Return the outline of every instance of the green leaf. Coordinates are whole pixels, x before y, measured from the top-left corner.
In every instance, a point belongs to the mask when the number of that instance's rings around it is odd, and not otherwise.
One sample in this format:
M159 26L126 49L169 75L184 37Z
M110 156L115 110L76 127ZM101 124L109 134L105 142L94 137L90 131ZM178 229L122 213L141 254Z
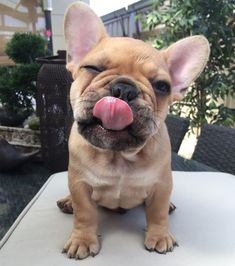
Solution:
M234 0L172 0L168 1L156 1L155 11L150 12L152 16L156 16L157 20L152 19L148 21L148 26L156 26L156 20L158 24L164 23L166 27L162 33L153 42L155 47L161 49L178 40L189 35L202 34L206 36L210 42L211 48L210 59L205 69L185 97L181 104L174 104L170 109L172 113L189 116L192 121L191 126L201 127L205 122L218 123L231 126L235 124L235 113L223 105L223 100L230 94L235 94L235 88L234 84L235 76L235 47L234 43L235 33L234 29L235 21L234 13L235 7Z

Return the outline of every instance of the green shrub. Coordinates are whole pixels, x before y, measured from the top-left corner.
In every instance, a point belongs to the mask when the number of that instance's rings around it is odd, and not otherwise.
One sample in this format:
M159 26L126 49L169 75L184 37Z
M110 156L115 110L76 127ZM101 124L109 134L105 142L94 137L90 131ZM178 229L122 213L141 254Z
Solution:
M29 129L35 130L39 130L40 122L39 117L35 116L31 118L28 124Z
M202 34L208 39L211 46L211 53L209 61L206 68L196 82L192 85L183 101L175 104L171 107L171 111L175 114L189 116L192 122L191 126L200 127L205 123L215 123L233 126L235 122L235 111L224 107L223 100L229 95L234 95L235 89L234 83L235 77L235 47L234 43L235 33L235 22L234 11L235 7L234 0L174 0L168 1L160 0L155 2L154 10L148 14L144 23L146 28L152 29L159 25L165 25L164 30L153 41L155 48L163 48L180 39L191 35Z
M46 47L46 43L43 37L37 34L31 33L32 32L28 32L24 33L15 33L12 38L7 44L6 49L6 54L16 63L25 64L29 64L34 62L37 57L45 56L46 52L45 47Z
M37 77L37 74L39 69L39 65L35 63L32 64L18 65L11 67L0 67L0 96L1 102L8 113L13 115L20 111L24 111L27 110L30 114L33 110L32 105L32 100L35 98L36 94L35 82Z
M2 103L6 113L13 116L18 113L31 114L33 110L33 100L36 95L36 84L37 74L39 70L40 65L35 62L36 57L46 56L46 43L44 39L40 35L31 33L15 33L12 38L8 43L6 47L6 53L11 59L15 61L16 65L8 67L0 67L0 103Z

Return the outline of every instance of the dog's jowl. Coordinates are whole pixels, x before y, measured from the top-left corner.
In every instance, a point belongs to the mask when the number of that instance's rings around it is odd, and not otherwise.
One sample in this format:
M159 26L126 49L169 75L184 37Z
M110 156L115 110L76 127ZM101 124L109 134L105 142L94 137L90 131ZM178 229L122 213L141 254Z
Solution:
M100 246L97 235L97 205L112 209L128 209L144 204L147 224L144 244L146 249L163 253L173 250L176 242L168 227L168 215L172 185L171 160L171 147L166 127L164 121L168 111L168 107L173 101L182 99L186 89L196 79L207 63L209 52L209 43L203 36L193 36L180 40L164 50L158 51L148 44L133 38L109 37L101 21L93 11L85 3L77 2L69 7L66 13L64 26L68 57L67 68L72 74L74 81L71 88L70 99L73 111L74 119L69 141L69 167L68 172L70 195L64 199L60 200L57 204L65 211L74 213L74 227L70 236L64 247L64 251L71 257L81 259L90 255L94 256L99 252Z

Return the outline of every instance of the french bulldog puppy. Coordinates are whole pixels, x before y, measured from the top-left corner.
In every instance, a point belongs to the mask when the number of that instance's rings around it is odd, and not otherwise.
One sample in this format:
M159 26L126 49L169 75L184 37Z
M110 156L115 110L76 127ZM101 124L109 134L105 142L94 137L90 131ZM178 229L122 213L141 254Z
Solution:
M168 215L172 185L171 158L171 149L167 129L164 121L167 115L169 105L172 101L182 99L186 89L199 75L206 65L210 50L207 39L202 36L194 36L183 39L173 44L169 48L159 51L143 41L125 37L109 37L101 20L87 5L81 2L76 2L68 7L65 17L64 29L67 46L67 68L72 74L74 81L71 87L70 98L74 116L74 123L72 127L69 142L69 155L68 182L71 195L57 202L62 211L74 212L74 228L63 250L70 258L83 259L90 255L94 256L101 250L97 235L97 205L112 209L128 209L144 204L147 224L144 244L147 250L163 253L172 251L177 242L168 229Z

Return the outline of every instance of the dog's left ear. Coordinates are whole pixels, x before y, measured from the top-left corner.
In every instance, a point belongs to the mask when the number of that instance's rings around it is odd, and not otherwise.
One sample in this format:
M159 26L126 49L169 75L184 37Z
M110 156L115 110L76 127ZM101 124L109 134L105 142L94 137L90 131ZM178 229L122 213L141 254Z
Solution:
M167 49L163 51L165 56L166 61L168 66L171 78L172 84L172 94L173 100L181 100L184 95L186 90L190 85L200 74L205 67L209 57L210 51L209 43L205 37L198 35L199 36L194 36L183 39L173 44Z

